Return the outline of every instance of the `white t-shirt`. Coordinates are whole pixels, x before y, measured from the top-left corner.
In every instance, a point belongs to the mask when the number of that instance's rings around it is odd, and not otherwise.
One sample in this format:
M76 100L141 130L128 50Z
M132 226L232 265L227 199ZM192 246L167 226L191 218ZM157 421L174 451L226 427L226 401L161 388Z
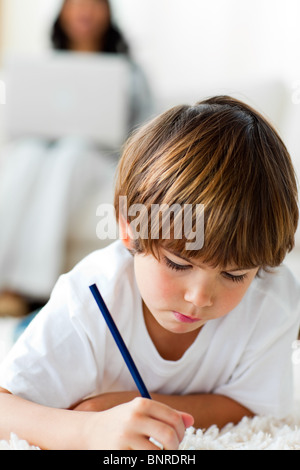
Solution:
M142 310L142 301L135 281L132 256L118 240L106 248L92 253L79 263L71 272L60 277L47 304L24 332L0 366L0 386L15 394L35 402L54 407L67 408L87 396L113 391L136 390L136 386L90 291L89 285L96 283L128 347L150 393L178 394L213 393L225 395L234 399L258 414L270 414L280 417L290 412L293 391L292 378L291 346L298 333L300 313L300 286L287 268L283 265L271 274L263 273L261 278L255 278L239 305L223 318L208 321L200 331L194 342L178 361L163 360L156 349L147 331Z

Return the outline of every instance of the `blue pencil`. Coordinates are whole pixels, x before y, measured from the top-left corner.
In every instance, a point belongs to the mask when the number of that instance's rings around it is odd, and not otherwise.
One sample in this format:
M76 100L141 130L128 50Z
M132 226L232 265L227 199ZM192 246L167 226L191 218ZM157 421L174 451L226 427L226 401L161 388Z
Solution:
M116 343L135 382L140 393L142 397L152 399L144 383L123 339L108 309L95 283L89 287L99 308Z

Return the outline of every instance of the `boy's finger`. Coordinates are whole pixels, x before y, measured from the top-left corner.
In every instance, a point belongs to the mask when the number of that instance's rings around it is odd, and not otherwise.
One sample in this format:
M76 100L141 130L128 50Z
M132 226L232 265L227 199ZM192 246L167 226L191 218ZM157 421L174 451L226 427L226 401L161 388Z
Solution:
M183 439L185 431L185 426L184 419L189 422L192 420L187 417L191 416L186 413L182 413L166 405L156 401L152 400L138 398L134 400L139 411L141 415L148 416L160 422L165 424L174 429L177 435L179 442ZM152 436L156 439L160 442L159 438Z
M161 449L168 450L177 450L181 440L178 436L178 432L173 426L155 418L149 417L143 417L140 422L139 431L145 437L149 443L153 448L157 450Z
M187 428L194 425L194 417L188 413L179 411L179 412L181 415L186 429Z
M158 441L152 437L151 438L150 436L149 441L152 443L161 450L164 450L163 444L162 444Z

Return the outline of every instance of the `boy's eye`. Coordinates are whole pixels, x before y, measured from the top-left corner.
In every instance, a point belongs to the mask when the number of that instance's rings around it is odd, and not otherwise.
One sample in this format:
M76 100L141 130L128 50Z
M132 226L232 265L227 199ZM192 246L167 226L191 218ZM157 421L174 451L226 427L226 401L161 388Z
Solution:
M176 263L168 258L168 257L164 256L164 260L166 264L169 268L174 270L177 271L185 271L190 269L194 267L191 265L183 265ZM234 275L227 272L222 272L222 276L229 280L233 282L242 282L246 279L247 275L247 273L239 275Z
M181 265L176 263L172 261L168 258L164 256L164 259L167 266L172 269L178 271L183 271L191 268L193 266L189 265Z
M222 274L225 278L230 280L234 282L243 282L247 276L247 274L246 273L241 275L233 275L227 272L223 272Z

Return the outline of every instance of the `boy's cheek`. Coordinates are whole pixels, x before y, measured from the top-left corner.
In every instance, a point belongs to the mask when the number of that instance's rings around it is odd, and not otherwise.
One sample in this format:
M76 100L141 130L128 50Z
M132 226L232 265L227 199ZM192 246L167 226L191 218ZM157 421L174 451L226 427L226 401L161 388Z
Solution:
M224 294L223 293L222 300L223 308L224 312L223 317L225 315L235 308L242 300L248 289L248 287L246 288L241 288L241 290Z
M162 295L174 295L179 288L179 285L178 280L167 271L165 270L160 270L155 273L153 273L153 278L154 282L159 290L160 290Z
M163 270L150 269L147 274L147 276L144 280L143 285L143 289L145 293L147 293L149 300L159 300L161 304L165 300L175 299L179 293L180 287L174 278L174 276L170 276L170 274Z

